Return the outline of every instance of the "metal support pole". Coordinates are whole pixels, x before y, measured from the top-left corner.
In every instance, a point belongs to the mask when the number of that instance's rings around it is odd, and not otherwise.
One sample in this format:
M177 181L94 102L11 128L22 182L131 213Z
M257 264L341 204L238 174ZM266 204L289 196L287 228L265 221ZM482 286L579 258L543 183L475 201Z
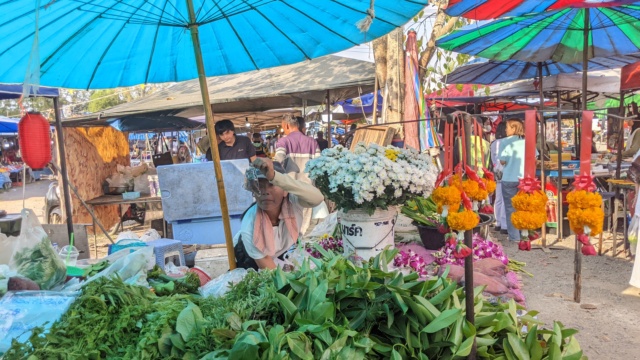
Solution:
M231 230L229 213L226 194L220 161L220 157L218 149L214 126L213 112L212 109L202 55L199 37L199 33L197 21L192 0L187 0L187 4L189 17L189 25L193 46L203 104L207 130L211 146L211 151L220 203L222 219L229 263L229 268L232 270L236 268L236 263Z
M543 111L544 107L543 76L542 71L542 62L538 62L537 67L538 67L539 85L539 89L540 101L539 110L541 111L540 122L540 145L541 175L541 183L542 191L546 193L545 181L546 183L545 165L544 167L545 158L546 140L544 115ZM546 247L546 222L542 225L541 234L541 242L543 247Z
M71 239L73 232L73 222L72 209L67 168L66 163L65 149L60 112L59 101L58 97L54 97L53 99L55 122L56 120L56 128L60 166L61 170L60 173L62 180L62 187L64 199L64 205L69 238Z
M557 105L558 109L557 116L557 130L558 152L557 165L558 165L557 206L558 215L557 220L557 241L563 240L563 218L562 183L562 155L563 151L562 144L562 116L560 104L561 100L561 96L559 90L556 95L557 95Z
M475 324L474 304L473 267L473 256L472 255L465 257L465 298L466 320L472 324ZM471 164L472 159L471 142L472 123L473 118L469 116L465 116L464 120L465 136L462 140L465 141L465 146L467 150L467 163ZM472 229L464 232L464 244L471 249L473 249L472 238ZM476 360L476 356L477 346L475 341L467 358L468 359Z
M624 139L624 120L619 119L619 124L617 144L616 172L616 179L620 179L621 171L622 155ZM621 91L620 97L619 116L624 117L625 115L625 108L624 103L625 99L625 95L624 91ZM618 195L620 190L616 190L616 198Z

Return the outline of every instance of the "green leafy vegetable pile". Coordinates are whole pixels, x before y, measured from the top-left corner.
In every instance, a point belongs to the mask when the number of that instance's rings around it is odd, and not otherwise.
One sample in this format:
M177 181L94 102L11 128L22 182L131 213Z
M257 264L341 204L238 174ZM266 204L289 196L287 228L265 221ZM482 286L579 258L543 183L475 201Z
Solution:
M48 290L61 283L66 277L66 267L63 262L55 252L48 237L45 237L32 247L26 247L18 251L14 254L12 259L13 267L19 274L36 282L43 289Z
M184 294L188 293L197 294L200 286L200 280L197 274L189 272L183 277L179 278L174 278L166 275L162 269L156 265L155 265L152 271L148 274L147 278L150 285L159 296L163 296L175 294Z
M396 251L384 252L370 262L358 266L343 257L322 250L325 260L312 259L290 274L280 271L251 272L221 298L203 298L191 295L158 296L144 288L127 285L116 279L102 279L88 285L67 313L46 333L37 330L26 343L14 342L5 359L99 359L379 359L462 359L469 355L473 342L477 342L479 359L582 359L582 353L571 329L564 329L560 323L554 323L553 330L539 330L535 311L518 316L515 302L493 305L483 300L481 287L474 292L476 318L475 325L466 321L463 289L445 277L420 282L416 274L406 275L385 271Z

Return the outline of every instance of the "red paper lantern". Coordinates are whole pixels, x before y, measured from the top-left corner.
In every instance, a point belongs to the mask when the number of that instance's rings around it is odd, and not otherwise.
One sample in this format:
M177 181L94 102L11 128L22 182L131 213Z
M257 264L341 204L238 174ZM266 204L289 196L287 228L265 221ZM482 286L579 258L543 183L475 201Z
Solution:
M22 156L23 162L33 169L40 169L46 167L51 160L51 147L50 126L46 118L39 113L27 113L21 119L18 125L18 130L20 149Z

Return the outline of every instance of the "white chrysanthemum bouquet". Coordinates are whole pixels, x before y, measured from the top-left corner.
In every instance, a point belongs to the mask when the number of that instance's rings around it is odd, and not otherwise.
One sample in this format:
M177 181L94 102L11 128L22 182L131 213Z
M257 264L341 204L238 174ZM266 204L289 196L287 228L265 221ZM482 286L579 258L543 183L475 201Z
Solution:
M320 157L310 160L306 166L306 171L326 198L336 203L337 207L345 211L356 209L362 209L371 214L378 208L386 209L390 206L402 205L408 200L416 196L428 197L433 190L438 171L429 155L421 154L411 149L401 149L391 146L384 147L374 144L366 145L359 142L353 152L341 146L325 149Z

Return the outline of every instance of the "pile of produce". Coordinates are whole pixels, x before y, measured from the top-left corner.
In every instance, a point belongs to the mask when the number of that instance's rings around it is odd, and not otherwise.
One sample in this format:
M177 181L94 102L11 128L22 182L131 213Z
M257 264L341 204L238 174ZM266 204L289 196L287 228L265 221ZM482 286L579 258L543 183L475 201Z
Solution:
M125 284L117 278L97 280L87 285L66 314L45 334L42 329L36 330L27 343L14 342L5 359L95 359L99 358L120 359L325 359L344 358L367 359L385 358L400 359L428 359L463 358L469 354L473 341L477 342L479 358L522 358L581 359L582 353L573 335L577 332L555 323L552 330L539 330L534 311L518 317L518 307L513 301L497 305L484 301L480 287L474 293L476 326L465 321L464 290L445 276L419 282L418 275L385 271L396 255L395 251L386 251L362 266L357 266L349 260L318 247L324 259L309 259L296 271L288 273L279 270L250 273L221 298L205 298L188 294L159 296L143 287Z

